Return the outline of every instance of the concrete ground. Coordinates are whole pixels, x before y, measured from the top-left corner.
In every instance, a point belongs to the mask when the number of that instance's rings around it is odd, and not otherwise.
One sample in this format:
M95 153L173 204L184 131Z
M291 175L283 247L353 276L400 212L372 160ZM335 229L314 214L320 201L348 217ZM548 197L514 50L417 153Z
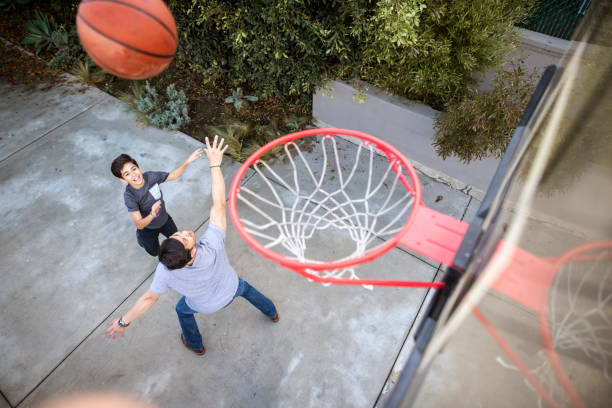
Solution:
M110 174L110 161L123 151L135 157L144 169L171 171L201 144L183 133L138 127L133 116L122 102L96 89L76 84L60 85L47 91L0 83L0 214L0 253L3 284L0 288L0 346L3 356L0 362L0 408L32 406L50 395L84 389L113 389L133 393L162 407L192 406L263 407L371 407L383 401L400 368L398 363L411 347L411 330L429 295L425 289L375 288L372 292L359 287L340 286L324 287L310 282L253 252L230 225L227 239L228 253L236 271L276 302L282 318L274 325L241 299L214 315L198 315L197 319L205 338L206 356L198 357L181 346L174 306L179 297L176 293L165 294L155 307L129 327L124 338L112 340L103 335L111 320L123 314L150 285L156 262L135 243L135 228L122 202L123 185ZM209 172L205 158L191 165L179 180L163 185L169 211L180 229L194 229L198 237L206 228L211 201ZM379 277L430 280L440 278L440 266L397 247L362 270L386 271ZM479 204L475 198L422 175L425 204L451 216L469 220ZM222 168L228 186L240 164L226 157Z
M237 272L276 302L282 318L278 324L271 323L242 299L212 315L197 315L207 349L206 356L198 357L181 346L174 305L180 295L168 292L155 307L129 327L125 338L110 340L103 335L111 320L123 314L150 285L156 261L135 244L135 229L122 201L123 186L110 173L110 160L123 151L135 157L144 169L171 170L202 144L182 133L139 127L124 104L97 89L69 83L46 90L0 84L0 214L0 253L3 284L0 288L0 348L0 408L36 406L42 399L64 392L91 389L111 389L131 393L162 407L188 406L271 407L383 407L414 344L413 334L434 292L421 289L375 288L372 292L359 287L339 286L321 287L261 257L246 245L230 224L227 239L228 253ZM482 324L470 315L455 336L433 360L413 407L543 406L540 400ZM180 229L194 229L198 236L206 229L211 202L209 169L204 158L193 164L179 180L163 185L168 208ZM539 336L535 313L492 291L478 307L531 369L539 365ZM479 205L476 183L456 189L442 169L433 167L442 177L420 175L427 206L470 223ZM377 277L422 280L439 280L443 271L438 264L398 247L359 270L363 276L375 271ZM527 228L528 247L557 248L561 237L576 232L546 219L539 220L544 226ZM603 406L610 398L608 389L594 381L593 367L573 363L568 372L581 383L591 382L593 406ZM240 164L226 157L222 166L228 186ZM280 175L289 175L286 163L278 162L273 167ZM482 167L480 177L492 177Z

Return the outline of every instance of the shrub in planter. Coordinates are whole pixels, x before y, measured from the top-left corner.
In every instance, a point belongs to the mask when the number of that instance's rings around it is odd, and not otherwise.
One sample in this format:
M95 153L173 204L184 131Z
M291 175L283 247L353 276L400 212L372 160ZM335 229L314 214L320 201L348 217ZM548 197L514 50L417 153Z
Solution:
M460 99L471 83L473 73L501 63L501 57L513 48L516 34L515 24L523 19L529 12L535 0L478 0L456 0L451 2L446 0L379 0L372 16L365 15L367 28L359 33L363 50L363 79L391 92L412 98L422 99L427 103L439 109L451 101Z
M23 45L31 45L35 46L37 56L43 49L52 50L58 50L65 46L68 42L68 34L63 27L56 24L53 18L49 16L37 9L35 12L35 20L25 22L26 27L29 32L22 42Z
M536 73L527 74L520 65L514 65L511 70L499 72L495 79L494 88L491 92L483 93L470 89L462 100L448 105L447 111L439 116L435 124L436 134L433 144L438 154L443 158L450 156L455 156L464 162L491 156L501 157L505 150L528 102L535 88Z
M472 80L472 74L500 62L501 56L512 48L511 38L515 32L514 25L527 15L534 0L401 0L302 1L276 0L194 0L189 2L170 0L169 4L177 22L181 38L176 58L201 73L210 81L229 77L235 86L246 84L264 99L270 94L285 100L296 98L309 100L314 90L330 79L362 79L397 94L420 99L439 108L449 101L460 98Z

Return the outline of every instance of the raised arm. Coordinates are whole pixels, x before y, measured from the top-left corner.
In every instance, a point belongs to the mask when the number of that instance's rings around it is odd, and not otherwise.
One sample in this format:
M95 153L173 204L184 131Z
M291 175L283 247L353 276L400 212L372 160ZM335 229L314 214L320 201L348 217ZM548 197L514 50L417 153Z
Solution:
M215 135L212 145L212 147L207 137L205 139L206 147L205 151L209 162L212 180L212 195L213 205L210 214L210 222L218 226L226 232L226 215L225 184L221 168L222 157L228 146L224 145L224 141L223 137L218 143L218 136Z
M203 148L199 148L191 153L189 157L178 167L168 174L166 181L172 181L178 179L183 173L189 164L197 160L201 156L203 152Z
M155 304L161 295L162 294L153 294L150 289L146 293L141 296L134 305L124 316L119 319L116 319L111 322L111 326L104 332L110 337L115 338L118 333L124 336L125 326L123 328L118 324L120 319L124 325L128 325L137 318L143 314Z

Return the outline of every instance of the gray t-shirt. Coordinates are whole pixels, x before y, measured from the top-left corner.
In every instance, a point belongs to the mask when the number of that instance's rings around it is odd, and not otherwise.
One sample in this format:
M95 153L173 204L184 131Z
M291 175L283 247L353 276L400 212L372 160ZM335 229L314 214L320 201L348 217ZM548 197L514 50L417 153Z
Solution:
M195 311L208 314L218 311L231 302L238 288L238 276L230 264L225 249L225 232L219 227L210 223L207 229L197 244L197 248L193 265L174 270L168 270L161 262L157 266L150 289L153 294L162 294L170 288L185 296L187 305Z
M161 198L161 208L156 218L148 225L144 228L153 229L161 228L167 222L168 218L162 193L159 184L165 182L169 174L166 172L151 172L143 172L143 177L145 184L140 189L136 189L128 185L124 193L124 200L129 212L139 211L143 218L148 216L154 203Z

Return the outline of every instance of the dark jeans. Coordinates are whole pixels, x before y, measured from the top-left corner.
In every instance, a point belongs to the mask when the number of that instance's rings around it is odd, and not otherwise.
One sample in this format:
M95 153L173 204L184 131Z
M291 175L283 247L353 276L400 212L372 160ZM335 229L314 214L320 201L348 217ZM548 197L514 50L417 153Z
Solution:
M187 306L184 295L177 303L175 308L185 340L192 349L198 350L203 347L202 338L198 328L194 314L198 313ZM272 319L276 316L276 309L273 303L256 289L239 277L239 285L232 301L238 296L242 296L269 318Z
M159 241L158 237L161 232L166 238L177 232L177 228L171 216L168 214L168 219L164 225L158 229L151 229L145 228L136 230L137 241L140 246L146 250L146 252L153 256L158 257Z

